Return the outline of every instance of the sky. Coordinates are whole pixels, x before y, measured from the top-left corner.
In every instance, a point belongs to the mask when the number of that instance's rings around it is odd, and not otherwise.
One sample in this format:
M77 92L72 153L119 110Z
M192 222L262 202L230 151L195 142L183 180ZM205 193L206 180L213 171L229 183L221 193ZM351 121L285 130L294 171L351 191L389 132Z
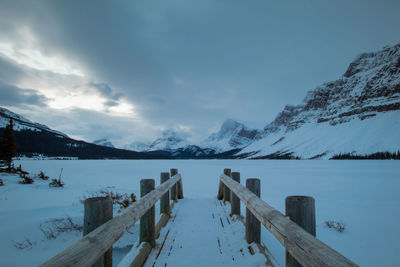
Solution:
M299 105L307 92L326 82L339 79L359 53L377 51L400 42L400 0L295 0L291 1L253 0L249 1L229 0L157 0L84 1L76 0L38 1L0 0L0 106L76 138L90 141L108 137L117 147L137 141L152 141L166 130L174 130L196 143L219 129L224 120L231 118L238 120L253 128L263 129L287 104Z

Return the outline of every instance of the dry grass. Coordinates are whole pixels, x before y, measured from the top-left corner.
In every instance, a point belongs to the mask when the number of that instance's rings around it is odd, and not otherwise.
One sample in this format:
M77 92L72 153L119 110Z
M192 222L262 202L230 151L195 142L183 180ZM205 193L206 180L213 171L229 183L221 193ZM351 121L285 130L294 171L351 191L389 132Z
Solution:
M28 249L28 250L32 248L35 244L36 246L36 242L33 242L29 239L25 237L25 239L23 241L19 242L13 240L14 244L14 247L21 250Z
M132 203L136 202L136 198L135 194L131 193L132 194L121 193L114 191L104 189L87 196L83 196L79 202L83 203L85 199L95 197L107 197L112 199L113 203L113 205L118 205L120 209L121 210L128 207Z
M83 225L78 224L74 222L70 216L67 216L63 218L57 218L46 221L40 225L40 229L43 233L47 239L54 239L58 237L61 233L73 231L77 231L81 232L83 229Z
M346 224L345 223L332 220L327 220L329 221L325 221L325 225L329 228L334 229L339 232L340 232L340 233L344 231L346 227Z

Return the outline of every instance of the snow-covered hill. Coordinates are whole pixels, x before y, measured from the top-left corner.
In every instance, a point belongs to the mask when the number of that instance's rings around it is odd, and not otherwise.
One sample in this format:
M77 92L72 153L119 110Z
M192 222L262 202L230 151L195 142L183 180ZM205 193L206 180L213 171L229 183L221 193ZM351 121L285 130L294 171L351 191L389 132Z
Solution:
M199 146L203 148L210 148L220 152L228 151L233 149L242 148L248 145L253 142L258 134L260 134L260 131L246 127L245 125L232 119L227 119L222 125L219 132L211 134L211 135L201 142Z
M5 128L9 123L10 119L12 119L14 123L14 131L29 130L39 132L45 132L49 133L54 134L58 137L63 138L67 138L69 137L65 134L61 132L54 130L51 129L45 125L37 123L35 123L27 119L22 116L12 112L9 110L5 108L0 107L0 128Z
M279 113L274 121L266 125L260 139L254 142L239 153L251 158L288 155L293 157L310 158L329 158L334 155L344 153L367 154L384 151L395 152L400 149L400 44L392 47L388 47L379 52L362 54L352 62L342 77L335 81L326 83L309 92L301 104L296 106L286 106L283 111Z
M97 145L109 147L114 148L114 146L108 139L104 138L103 139L99 139L92 142Z
M166 158L166 156L162 156L155 154L141 153L133 151L123 150L114 148L105 140L99 140L98 145L70 138L65 134L61 132L53 130L46 126L41 124L32 122L25 118L4 108L0 108L0 137L11 118L14 122L14 126L17 148L17 152L19 155L47 157L73 157L81 159L103 159L107 158L118 159L145 159Z

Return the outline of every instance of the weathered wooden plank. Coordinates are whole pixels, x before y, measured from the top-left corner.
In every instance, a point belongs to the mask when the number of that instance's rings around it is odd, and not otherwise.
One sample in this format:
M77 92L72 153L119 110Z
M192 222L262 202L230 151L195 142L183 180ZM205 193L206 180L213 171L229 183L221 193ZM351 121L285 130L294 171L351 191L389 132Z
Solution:
M249 243L255 242L256 243L260 243L261 241L261 226L260 222L255 215L253 215L251 211L247 208L246 209L246 229L245 233L246 241ZM258 197L260 197L260 179L256 178L250 178L246 180L246 188L247 188Z
M152 249L150 243L146 242L140 244L138 251L131 264L130 263L130 267L140 267L144 264ZM160 219L156 225L155 230L155 234L156 238L158 238L160 234L161 230L168 222L170 218L170 215L168 214L163 213L160 218ZM171 210L172 210L175 202L172 202L171 206Z
M223 174L220 177L220 181L237 195L246 206L260 221L296 259L301 264L304 266L318 267L325 266L359 266L354 263L327 245L310 234L286 217L281 213L270 206L255 195L246 188L229 177Z
M155 247L155 208L153 205L140 219L140 226L139 243L147 242L151 244L152 247ZM153 179L142 179L140 182L140 192L141 198L155 189L155 180Z
M183 193L183 188L182 179L181 181L177 183L176 192L177 195L176 196L177 199L182 199L184 198ZM178 169L174 168L173 167L170 171L171 173L171 177L177 174L178 174Z
M108 197L92 197L94 198L89 198L84 201L84 215L83 234L84 236L103 224L108 221L112 219L113 215L113 206L112 199ZM112 247L103 255L104 256L99 258L95 264L91 267L112 267Z
M169 180L161 185L151 192L136 202L109 221L104 224L93 231L48 261L40 266L90 266L94 264L98 258L114 244L125 232L129 228L134 225L136 221L140 219L171 187L175 186L177 182L181 180L181 176L177 174Z
M163 213L170 214L170 209L169 194L169 190L160 200L160 211L161 215ZM162 172L160 175L160 184L164 183L165 182L170 179L170 173L168 172Z
M224 203L225 205L226 201L230 202L231 198L230 200L230 189L228 187L224 186L223 187L223 197ZM224 174L228 176L229 177L231 177L231 169L227 168L224 169Z
M182 180L180 180L177 184L177 193L178 191L177 195L178 199L182 199L184 198L183 193L183 187Z
M222 200L223 198L223 190L224 186L222 182L220 182L219 185L218 193L217 198L218 200Z
M315 202L314 198L307 196L290 196L286 197L285 204L286 215L294 222L308 232L314 236L316 236L316 227L315 206ZM286 267L302 267L302 265L296 261L296 259L290 255L289 251L286 251Z
M235 214L240 216L240 211L241 213L240 206L240 200L231 190L231 215L235 215ZM240 183L240 173L238 172L232 172L231 175L232 179L239 183Z
M151 252L152 248L151 244L147 242L144 242L140 244L140 247L137 255L134 259L130 265L130 267L142 267L147 259L149 255Z
M160 218L158 222L155 227L155 237L158 238L159 236L159 234L161 230L167 223L170 217L170 215L168 214L163 213Z
M178 194L177 190L178 188L177 183L175 186L171 187L171 191L170 195L172 201L173 200L176 202L178 199ZM172 168L171 170L170 168L171 177L172 177L177 174L178 174L178 169Z

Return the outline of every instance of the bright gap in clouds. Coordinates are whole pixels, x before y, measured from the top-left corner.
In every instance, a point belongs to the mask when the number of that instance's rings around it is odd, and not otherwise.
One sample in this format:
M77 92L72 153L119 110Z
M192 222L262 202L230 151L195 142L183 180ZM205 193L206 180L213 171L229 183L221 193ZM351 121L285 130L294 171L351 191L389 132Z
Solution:
M60 56L47 56L41 53L40 51L33 48L23 48L19 49L15 47L12 43L4 42L0 42L0 54L14 61L19 64L24 65L33 69L46 71L50 71L56 73L67 75L76 75L81 77L85 76L83 71L78 68L72 66L75 64L72 64L65 59Z
M30 72L30 70L36 70L41 72L36 73L34 72L20 80L17 84L20 88L29 88L37 91L48 99L47 103L48 107L59 110L76 108L105 113L112 116L123 116L127 117L135 115L134 106L123 98L115 99L109 99L110 96L105 95L98 91L88 85L92 79L83 69L78 62L73 62L64 55L57 53L50 55L41 52L40 43L37 38L27 25L16 30L19 40L5 39L0 39L0 55L1 55L22 66ZM56 75L46 74L46 72L57 74ZM108 104L112 100L112 105Z
M108 102L108 99L98 94L94 93L89 93L77 92L64 94L60 94L60 91L40 90L44 95L51 99L48 103L49 107L60 110L65 109L70 109L77 108L100 112L115 116L134 116L135 114L133 105L129 103L122 99L118 100L114 106L109 107L105 104Z

